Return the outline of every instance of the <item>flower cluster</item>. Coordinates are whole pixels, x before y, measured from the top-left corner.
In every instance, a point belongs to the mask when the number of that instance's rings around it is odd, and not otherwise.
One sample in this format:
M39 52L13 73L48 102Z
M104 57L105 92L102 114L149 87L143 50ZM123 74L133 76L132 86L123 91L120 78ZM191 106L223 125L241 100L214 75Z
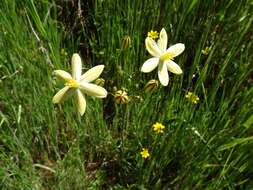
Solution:
M98 78L101 74L104 68L104 65L98 65L92 68L83 74L82 73L82 65L80 56L77 53L73 54L71 62L72 66L72 74L62 70L55 70L54 73L57 76L61 78L65 81L65 85L62 89L57 92L53 98L53 103L60 103L64 101L69 95L75 94L77 107L81 115L85 114L86 106L86 101L84 95L85 94L97 97L98 98L105 98L107 95L107 91L103 87L105 82L103 78ZM168 70L173 73L178 74L182 74L182 69L172 60L177 56L183 52L185 48L184 44L180 43L176 44L172 46L167 49L167 34L164 28L160 31L160 34L156 31L151 30L148 34L148 36L145 40L146 49L153 57L144 62L143 66L141 67L141 71L145 73L151 72L158 66L158 76L159 80L163 86L167 86L169 81ZM124 104L129 102L129 98L127 94L124 90L119 90L115 93L114 97L117 104ZM151 92L155 90L158 86L158 81L153 79L146 84L144 88L145 92ZM125 49L131 47L131 39L129 36L125 36L122 41L122 49ZM159 133L163 133L164 126L155 124L154 130ZM194 102L198 102L198 99L195 99ZM159 37L158 41L153 41ZM96 84L92 84L93 80ZM63 55L65 51L62 50Z

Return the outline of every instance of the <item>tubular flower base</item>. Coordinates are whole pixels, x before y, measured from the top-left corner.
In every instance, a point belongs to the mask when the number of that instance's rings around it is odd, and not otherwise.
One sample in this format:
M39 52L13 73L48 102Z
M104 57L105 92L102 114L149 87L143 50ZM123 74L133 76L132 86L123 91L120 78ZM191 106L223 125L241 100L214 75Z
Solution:
M107 91L103 88L94 84L90 83L91 82L98 78L102 72L104 68L104 65L99 65L92 68L82 75L82 65L80 56L77 54L73 54L71 62L72 64L72 75L65 71L61 70L56 70L55 69L54 74L61 78L65 81L65 87L60 90L53 98L53 103L60 103L70 95L74 93L76 97L76 101L78 109L78 110L82 116L85 112L86 108L86 101L84 97L83 93L100 98L105 98L107 95Z
M181 69L173 60L174 58L183 52L185 48L184 44L180 43L178 43L172 46L167 49L167 34L164 28L163 28L160 33L158 41L156 43L152 38L148 37L147 37L145 41L146 48L147 50L153 57L144 62L143 66L141 67L141 71L145 73L148 73L152 71L157 67L158 67L158 76L159 80L163 86L167 86L169 81L169 76L167 70L175 74L182 74L182 70Z

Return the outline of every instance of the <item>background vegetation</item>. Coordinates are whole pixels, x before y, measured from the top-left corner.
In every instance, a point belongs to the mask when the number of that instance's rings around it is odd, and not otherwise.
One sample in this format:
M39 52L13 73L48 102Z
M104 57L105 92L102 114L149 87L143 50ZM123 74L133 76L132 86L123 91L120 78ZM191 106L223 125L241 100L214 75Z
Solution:
M1 0L0 7L0 183L1 189L123 189L244 189L249 190L253 188L253 129L253 33L252 20L253 4L251 0L209 0L204 2L199 0L145 0L141 1L97 0L92 1L68 0L21 0ZM105 87L109 93L108 97L102 100L87 96L87 109L85 115L81 117L77 111L72 97L61 106L52 105L52 97L63 85L51 74L55 68L70 71L70 61L72 54L78 52L82 58L84 71L98 64L105 64L105 69L102 76L105 80ZM151 79L157 79L157 72L146 74L140 72L140 67L150 56L146 50L144 41L150 30L160 31L163 27L167 30L169 45L180 42L185 44L186 50L175 60L183 70L183 75L171 75L168 87L159 86L153 93L144 93L144 86ZM122 105L115 103L114 93L121 88L128 93L130 101ZM163 134L155 134L151 126L158 121L166 127ZM189 90L200 98L199 104L194 104L184 97ZM140 152L143 147L149 149L150 157L146 159L141 158ZM122 41L127 37L132 41L130 46L122 47Z

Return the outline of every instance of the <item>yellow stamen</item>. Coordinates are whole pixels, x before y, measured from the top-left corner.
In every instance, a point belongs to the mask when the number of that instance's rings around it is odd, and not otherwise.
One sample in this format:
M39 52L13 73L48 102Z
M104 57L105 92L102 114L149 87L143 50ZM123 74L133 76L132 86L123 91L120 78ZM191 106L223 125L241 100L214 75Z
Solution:
M161 61L172 60L174 60L172 59L176 56L172 53L164 53L160 58Z
M78 88L79 84L78 81L73 79L69 79L65 84L65 86L68 86L72 88Z

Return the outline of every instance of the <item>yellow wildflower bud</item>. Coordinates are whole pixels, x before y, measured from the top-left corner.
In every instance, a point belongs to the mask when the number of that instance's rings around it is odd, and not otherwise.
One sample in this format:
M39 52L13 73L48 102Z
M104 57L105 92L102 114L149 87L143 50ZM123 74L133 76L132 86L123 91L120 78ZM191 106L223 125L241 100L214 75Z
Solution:
M146 93L150 92L151 93L157 89L158 85L159 84L157 80L153 79L149 81L148 81L144 88L144 90Z
M150 30L152 31L148 32L148 37L152 38L153 39L157 39L159 37L159 33L156 31Z
M201 53L205 55L208 55L210 50L210 49L211 48L207 47L203 50L201 50Z
M62 48L61 51L61 55L65 56L69 55L68 54L64 48Z
M121 47L123 50L127 49L131 47L131 40L130 36L127 36L123 37L123 38L121 42Z
M95 80L95 84L99 86L103 87L105 83L105 80L103 78L99 78Z
M143 147L140 153L143 159L144 158L145 159L149 157L150 155L148 149L144 148Z
M191 92L189 92L185 95L185 99L186 98L194 104L197 104L199 101L200 100L199 97Z
M118 90L118 92L117 90L114 96L115 100L117 104L124 104L129 102L129 98L126 92L122 90Z

